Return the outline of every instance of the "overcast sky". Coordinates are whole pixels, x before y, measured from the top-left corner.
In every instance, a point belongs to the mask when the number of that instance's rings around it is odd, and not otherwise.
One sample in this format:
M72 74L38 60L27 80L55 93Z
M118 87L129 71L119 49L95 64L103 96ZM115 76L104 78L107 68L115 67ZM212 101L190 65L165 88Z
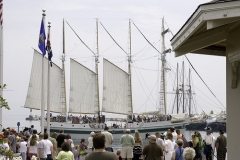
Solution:
M15 125L15 121L9 122L9 117L13 118L20 114L25 118L29 113L29 109L21 108L25 102L30 76L33 54L33 48L38 49L38 41L40 26L42 15L42 9L46 9L46 23L51 20L51 39L53 54L53 61L61 67L61 62L59 58L62 53L62 25L63 17L68 22L90 48L95 51L96 45L96 17L102 23L124 50L128 50L128 22L130 18L149 40L152 43L161 51L161 24L163 16L165 21L165 28L169 28L174 35L178 31L200 4L208 2L208 0L147 0L123 0L119 1L115 0L46 0L4 0L3 13L4 39L4 81L7 85L7 91L4 91L4 97L8 100L11 111L4 110L3 124L10 125ZM156 86L158 61L156 56L158 54L146 41L132 23L132 42L133 66L132 70L133 82L133 100L134 112L139 112L152 110L156 110L157 92ZM187 54L193 65L223 105L226 106L226 86L225 57L208 56ZM111 39L99 23L99 34L100 70L99 74L102 74L102 58L106 58L114 63L126 71L127 67L126 55ZM94 71L94 65L93 56L79 40L70 29L68 25L65 25L66 31L66 61L67 73L69 70L69 58L73 58ZM208 113L212 110L216 112L221 111L221 105L211 94L192 70L192 75L194 86L194 93L197 109L200 113L203 110ZM172 70L168 72L167 81L168 92L174 92L174 87L176 67L177 61L181 67L183 59L185 62L185 76L188 76L189 65L184 56L175 58L173 52L167 55L167 61ZM167 103L169 113L174 99L173 94L168 94L168 99ZM166 48L171 48L170 43L172 36L169 32L166 36ZM33 114L40 114L40 111L33 111ZM69 82L69 75L67 75L67 83ZM100 85L103 80L100 77ZM100 86L100 93L102 92L101 85ZM66 88L69 90L69 83Z

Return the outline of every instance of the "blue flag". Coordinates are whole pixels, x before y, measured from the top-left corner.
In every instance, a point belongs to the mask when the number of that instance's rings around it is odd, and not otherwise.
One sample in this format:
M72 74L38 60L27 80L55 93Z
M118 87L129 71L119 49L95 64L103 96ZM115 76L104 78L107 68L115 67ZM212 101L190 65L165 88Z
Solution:
M39 48L42 52L42 53L44 57L46 53L45 46L45 40L46 38L44 24L43 19L42 19L40 31L39 40L38 46Z
M49 27L48 37L47 35L47 40L46 49L48 53L48 58L51 68L52 66L52 60L51 60L53 55L51 47L50 36L50 29Z

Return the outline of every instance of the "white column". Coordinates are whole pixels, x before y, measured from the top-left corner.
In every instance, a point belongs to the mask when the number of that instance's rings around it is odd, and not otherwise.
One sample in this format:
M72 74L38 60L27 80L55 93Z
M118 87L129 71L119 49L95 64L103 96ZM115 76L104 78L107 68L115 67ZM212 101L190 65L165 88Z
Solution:
M238 151L240 150L240 139L238 138L240 134L240 129L239 125L240 119L240 74L239 63L235 63L240 60L240 47L239 43L240 37L240 28L232 32L230 32L227 38L227 45L226 66L226 89L227 93L226 97L227 103L227 159L231 160L235 160L239 159L239 155ZM233 72L237 70L236 74Z
M232 81L232 66L230 62L228 61L228 57L227 60L226 65L227 71L226 69L227 91L227 155L229 160L239 159L239 155L238 151L240 150L240 139L238 138L240 134L240 128L238 123L240 122L240 81L239 83L240 77L239 77L238 81L238 86L236 89L232 89L231 87Z

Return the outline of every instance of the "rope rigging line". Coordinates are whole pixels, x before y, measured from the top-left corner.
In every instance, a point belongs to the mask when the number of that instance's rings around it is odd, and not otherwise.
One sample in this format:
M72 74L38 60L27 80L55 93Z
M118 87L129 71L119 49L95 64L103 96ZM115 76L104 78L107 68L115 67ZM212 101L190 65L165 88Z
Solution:
M147 105L148 100L152 101L150 99L150 95L151 95L154 89L158 82L158 78L153 88L152 89L151 93L148 95L147 100L143 103L141 107L139 107L137 111L135 112L138 112L146 103ZM157 104L155 105L156 109L158 109L157 106ZM146 106L145 105L145 107L146 107Z
M161 28L158 26L150 25L136 21L135 22L137 23L148 26L156 28ZM161 19L162 19L162 18L161 17Z
M113 44L101 53L100 54L100 55L104 55L102 54L104 53L108 50L113 46L115 45L114 42Z
M149 45L148 47L149 44L146 45L138 51L135 53L131 55L134 56L135 56L140 53L147 49L148 49Z
M150 53L148 52L152 53L152 49L154 48L150 47L152 46L148 44L149 46L140 52L143 52L138 56L139 57L135 59L135 61L142 60L140 59L146 55L149 55L146 53ZM157 46L159 41L154 42L152 44L156 46L156 44ZM138 53L132 56L134 56L135 58ZM159 55L160 54L156 55L159 56Z
M134 66L132 66L132 67L144 70L153 71L157 71L159 70L150 69L142 68Z
M211 93L217 100L221 105L225 110L226 108L220 101L212 91L201 77L194 67L193 66L192 64L186 55L184 53L184 55L191 66L195 72L198 76L208 89ZM174 36L172 32L169 32L173 35L171 36Z
M205 99L203 99L199 96L198 95L198 99L202 100L201 103L206 105L207 104L209 106L214 107L220 109L222 108L219 106L215 106L215 105L210 103L206 101L203 100ZM212 109L214 109L213 107ZM198 103L199 103L199 102L198 101Z
M150 47L152 47L148 45L150 44L145 45L142 49L141 49L137 52L131 55L135 56L140 53L143 52L147 52L144 50L146 50ZM156 41L152 43L155 44L157 45L159 41L160 43L161 39L157 38L159 39L155 40ZM138 59L142 57L143 56L139 57ZM151 50L146 51L148 52Z
M137 29L147 42L159 53L162 54L156 47L152 44L151 43L139 29L135 24L133 21L132 22Z
M194 98L193 100L192 103L193 101L193 106L195 110L196 115L198 112L196 104L195 100L196 101ZM202 110L202 112L203 112L203 111ZM205 112L204 111L204 113L205 113Z
M203 112L206 114L206 113L202 108L196 101L197 100L193 101L194 105L199 107L202 111Z
M222 106L225 110L227 108L225 107L224 106L219 100L216 96L208 86L199 74L193 66L189 60L186 55L184 55L191 66L195 72L201 80L212 94Z
M65 52L68 53L69 56L69 53L73 52L81 43L80 43L77 45L69 51Z
M97 54L93 52L83 41L78 35L75 31L70 25L67 21L66 22L71 29L79 39L91 52L92 53L95 55Z
M191 85L194 86L192 88L193 94L194 92L194 87L198 89L196 90L198 90L206 97L212 102L215 104L212 104L206 101L203 100L205 99L202 99L199 95L198 98L200 99L206 103L207 103L211 106L216 108L221 109L221 106L220 106L206 95L196 86L192 83ZM172 65L169 63L168 62L169 67L170 67L174 73L175 73L173 69L171 68L175 68L170 66ZM185 77L185 78L188 82L188 78ZM183 74L179 72L179 75Z
M136 70L136 68L134 68L137 78L145 94L147 95L147 94L138 76L138 74ZM151 91L150 94L146 97L148 97L147 100L147 101L150 100L150 101L153 105L154 106L157 108L157 106L151 101L150 96L152 96L151 92L152 93ZM138 110L143 106L146 102L145 102ZM155 86L154 85L154 87L155 87ZM153 91L153 90L152 89L152 91Z
M99 22L104 29L115 43L128 55L128 54L116 41L112 36L103 25L100 21Z
M215 102L208 96L199 89L196 85L192 84L192 90L194 94L194 88L195 88L199 91L207 98L212 102L216 105L210 104L213 106L214 106L219 109L219 104L218 104ZM170 63L168 63L169 66L175 74L176 74L173 68L175 68L173 65L172 68ZM182 73L179 71L180 72L178 72L181 77ZM185 79L186 80L187 80L186 76ZM204 99L200 99L203 100L204 102ZM199 95L198 97L200 97Z
M143 80L143 81L145 84L149 92L151 93L150 91L148 86L147 86L146 82L143 77L140 71L139 70L140 75ZM152 94L151 95L152 98L155 102L154 96L153 98ZM136 67L138 67L136 63L134 62Z

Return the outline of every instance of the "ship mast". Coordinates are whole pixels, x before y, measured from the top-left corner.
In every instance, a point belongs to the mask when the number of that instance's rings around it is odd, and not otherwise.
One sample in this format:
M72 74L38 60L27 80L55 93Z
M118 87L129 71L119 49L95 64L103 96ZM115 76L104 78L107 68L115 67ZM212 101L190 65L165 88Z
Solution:
M179 86L178 81L178 62L177 65L177 86L176 90L177 100L177 115L179 112L179 91L178 84Z
M184 101L184 96L185 98L184 93L185 95L184 90L184 62L185 61L183 61L182 65L183 69L182 77L183 75L182 80L183 78L182 83L182 93L183 97L182 95L183 99L183 105L182 108L183 106L182 110L183 109L182 113L186 112L185 111L185 107L184 104L185 106Z
M99 57L99 53L98 38L98 19L96 19L96 49L95 60L95 64L96 80L97 83L96 84L97 86L95 87L97 90L98 95L95 99L95 106L98 106L98 108L97 112L100 117L99 110L100 112L100 108L99 93L99 88L98 73L98 69ZM100 124L100 121L99 122Z
M192 97L191 84L190 77L191 71L189 67L189 117L191 114L191 101Z
M162 40L161 49L161 76L160 93L160 106L159 110L160 114L165 115L166 115L167 112L166 107L166 88L165 79L166 75L165 74L165 70L167 70L166 65L166 53L170 53L171 51L171 49L167 49L166 51L165 44L165 35L168 31L169 33L169 29L166 29L165 31L164 24L164 18L162 18L162 29L161 36Z
M132 85L131 70L131 65L132 61L131 57L132 59L131 54L131 21L129 18L129 50L128 61L128 65L129 81L129 104L130 102L129 106L130 108L128 109L131 109L131 114L133 113L133 109L132 98Z
M65 113L65 119L67 123L67 115L68 117L67 112L66 97L66 88L65 73L65 33L64 18L63 21L63 53L61 58L62 62L62 71L61 86L61 111L63 116Z

